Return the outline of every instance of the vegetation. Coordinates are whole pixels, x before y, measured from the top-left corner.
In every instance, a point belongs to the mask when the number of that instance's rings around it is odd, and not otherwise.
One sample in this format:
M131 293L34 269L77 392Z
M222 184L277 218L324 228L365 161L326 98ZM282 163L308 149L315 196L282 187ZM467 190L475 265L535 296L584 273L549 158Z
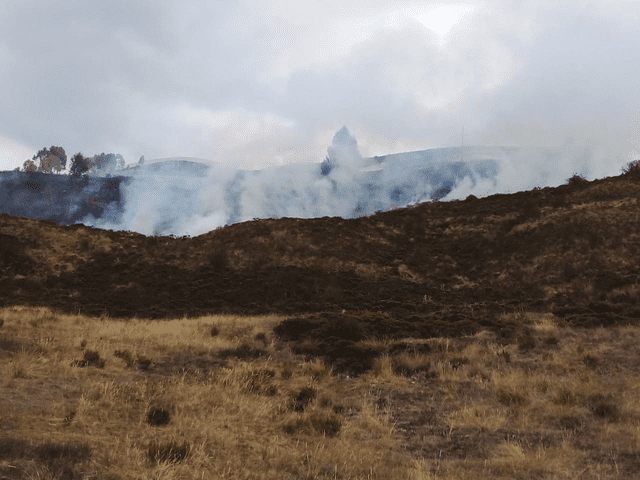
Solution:
M337 218L260 220L230 226L193 238L151 237L0 215L0 478L312 478L492 479L497 478L632 478L640 469L640 358L636 345L640 337L639 188L633 172L616 177L530 191L450 202L435 202L351 220Z
M575 478L584 471L596 478L631 477L640 467L640 390L637 384L639 326L621 326L594 330L568 326L551 314L523 313L509 316L523 333L506 339L499 334L485 331L455 339L401 340L367 338L357 346L383 351L372 369L357 377L337 373L324 362L296 354L272 332L283 318L218 316L162 321L112 319L60 314L44 308L9 307L0 311L4 323L0 345L0 387L5 435L0 446L0 474L14 478L301 478L530 478ZM243 352L242 345L266 351L260 358L220 355L225 351ZM78 337L85 339L85 368L74 368ZM139 355L150 359L150 367L143 371L130 360ZM99 365L100 352L115 352ZM214 324L220 331L214 338L209 334ZM523 337L531 346L522 348Z
M123 169L125 164L124 158L119 154L107 153L103 153L89 157L84 157L82 153L78 152L71 159L70 173L73 175L82 175L86 173L91 173L104 172L109 173L118 170ZM66 168L67 157L65 151L62 147L51 146L50 148L44 148L37 152L32 159L25 161L23 165L23 171L28 172L54 173L59 173Z
M44 148L40 150L34 155L32 159L25 161L23 168L25 172L58 173L66 167L67 157L63 147L52 146L49 148Z
M637 159L630 162L624 167L623 168L623 174L633 178L640 178L640 159Z

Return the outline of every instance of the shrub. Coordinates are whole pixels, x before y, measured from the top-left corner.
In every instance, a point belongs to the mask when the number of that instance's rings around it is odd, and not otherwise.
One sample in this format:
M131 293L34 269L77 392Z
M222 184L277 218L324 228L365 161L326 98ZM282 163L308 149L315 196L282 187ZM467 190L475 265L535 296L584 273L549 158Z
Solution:
M497 393L497 400L502 404L506 406L520 406L528 404L528 399L523 392L519 392L500 389Z
M310 416L309 421L314 430L328 437L335 437L339 432L342 425L341 419L335 415L326 413L315 413Z
M239 346L235 348L221 350L218 354L221 358L227 358L234 357L243 360L255 359L262 356L266 355L266 350L259 348L255 348L245 342Z
M171 417L171 413L167 409L158 407L153 407L148 410L147 415L147 423L152 426L160 426L165 425L169 423Z
M72 362L71 366L83 367L94 366L98 368L104 368L105 364L105 360L100 358L100 354L94 350L85 350L83 356L83 360L79 360Z
M640 178L640 159L636 159L631 162L628 163L622 170L624 175L625 175L636 178Z
M567 179L566 180L566 184L569 185L575 186L576 185L580 185L584 184L588 182L584 176L576 173L574 175Z
M302 412L315 397L317 393L315 389L311 387L304 387L293 397L292 406L292 410L298 412Z
M519 337L518 338L518 347L520 351L526 351L534 349L536 345L536 339L531 335L524 335Z
M134 363L134 360L130 351L126 350L123 351L119 350L115 350L113 355L125 361L127 367L132 367Z
M592 369L596 368L598 365L598 359L595 357L591 355L588 354L583 357L583 362L586 366L587 368Z
M617 420L619 414L618 409L615 405L606 402L602 402L594 406L593 410L593 414L601 418L605 418L613 421Z
M147 371L151 363L151 360L143 356L139 355L138 355L136 359L136 363L142 371L143 370Z

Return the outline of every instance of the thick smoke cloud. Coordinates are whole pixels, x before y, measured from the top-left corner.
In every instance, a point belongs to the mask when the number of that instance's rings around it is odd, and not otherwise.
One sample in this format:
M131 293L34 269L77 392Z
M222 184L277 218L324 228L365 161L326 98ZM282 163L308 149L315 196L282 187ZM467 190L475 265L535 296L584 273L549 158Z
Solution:
M356 140L345 127L335 134L323 163L289 165L257 170L238 170L219 164L212 164L203 177L177 162L156 163L142 167L123 188L124 212L119 223L87 216L82 223L103 228L134 231L147 235L201 235L222 226L258 218L280 218L285 217L308 218L328 216L351 218L431 200L436 191L444 192L443 200L463 199L472 194L480 197L496 193L508 193L540 186L555 186L563 183L576 172L588 177L601 172L591 170L597 150L569 142L563 146L552 148L457 147L363 159ZM624 157L609 158L605 169L624 165ZM115 218L108 213L104 218Z
M182 169L169 163L160 167L161 173L145 174L144 167L124 189L125 210L121 223L115 224L88 217L83 223L106 228L135 231L145 234L199 235L224 225L259 218L342 216L347 217L369 213L389 205L382 194L372 199L363 159L358 150L356 141L344 127L335 134L324 164L303 164L273 167L262 170L236 170L220 164L211 165L205 178L186 177Z

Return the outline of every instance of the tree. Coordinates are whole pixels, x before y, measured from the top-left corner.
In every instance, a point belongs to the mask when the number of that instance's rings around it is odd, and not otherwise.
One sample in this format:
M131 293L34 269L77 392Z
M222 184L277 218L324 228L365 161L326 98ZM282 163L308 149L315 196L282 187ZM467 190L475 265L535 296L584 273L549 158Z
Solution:
M70 171L72 175L78 176L83 174L87 172L90 168L90 159L85 158L82 153L78 152L72 157Z
M40 158L40 166L38 167L38 171L44 173L52 173L54 170L57 174L61 171L62 167L61 161L59 157L51 154L52 153L44 153Z
M25 172L36 172L38 168L35 163L32 159L29 159L24 162L23 167Z
M58 173L66 167L67 156L63 148L56 146L52 146L49 148L43 148L36 153L31 160L26 161L23 166L25 171L48 173L54 172Z
M123 158L120 154L106 153L103 152L91 158L93 165L94 170L96 171L108 172L108 173L112 172L118 168L122 168L125 162Z
M59 158L60 160L61 166L61 170L65 169L66 168L67 158L65 151L62 147L55 146L51 146L49 150L49 153Z

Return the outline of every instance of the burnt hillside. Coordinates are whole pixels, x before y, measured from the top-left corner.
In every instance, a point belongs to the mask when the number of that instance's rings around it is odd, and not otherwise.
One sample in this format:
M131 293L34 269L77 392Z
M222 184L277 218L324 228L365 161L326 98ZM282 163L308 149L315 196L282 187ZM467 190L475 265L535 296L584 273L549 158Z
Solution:
M627 175L588 182L576 182L558 187L462 201L429 203L351 220L336 218L258 220L228 226L195 238L149 237L138 234L94 229L80 225L69 226L0 214L0 306L20 304L48 306L67 312L116 317L178 317L227 312L242 314L281 313L289 315L315 313L328 318L334 311L394 320L380 323L376 334L450 334L501 325L497 314L519 310L551 311L573 323L589 325L635 322L640 316L640 293L638 251L640 226L639 205L640 182Z

